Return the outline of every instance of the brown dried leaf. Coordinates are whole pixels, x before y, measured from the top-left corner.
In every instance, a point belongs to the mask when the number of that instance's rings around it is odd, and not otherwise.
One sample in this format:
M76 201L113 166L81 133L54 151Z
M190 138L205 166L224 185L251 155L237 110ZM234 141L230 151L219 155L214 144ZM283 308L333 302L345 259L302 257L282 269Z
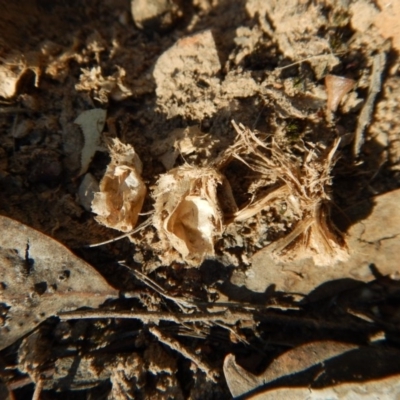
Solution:
M337 109L341 101L346 94L352 90L355 85L355 81L351 79L339 76L333 75L327 75L325 78L325 84L327 92L328 97L327 102L327 107L328 113L334 113Z
M397 398L400 392L399 377L400 370L397 361L400 351L396 348L387 348L383 346L369 346L359 347L353 344L328 341L319 341L301 345L283 354L273 361L261 375L253 375L238 365L231 354L227 356L224 363L224 371L228 386L233 396L254 400L297 399L301 400L307 398L330 399L356 399Z
M321 363L330 358L356 348L357 346L350 344L340 343L328 341L322 341L320 342L314 342L300 346L286 352L273 361L265 371L260 375L253 375L236 363L233 355L229 354L225 359L223 368L226 380L233 397L239 396L279 378L283 376L293 374L304 370Z
M111 155L111 161L100 184L100 192L95 194L92 204L92 211L97 214L96 220L105 226L125 232L131 231L135 227L147 192L146 187L141 177L142 167L141 161L132 146L128 144L124 144L116 138L112 142L110 149Z
M223 232L223 217L217 196L217 190L218 186L225 190L225 195L230 201L234 201L226 186L224 177L217 171L211 168L202 168L187 166L181 166L161 176L154 194L156 199L153 223L158 231L164 248L169 249L173 248L179 252L184 260L191 265L198 266L205 258L214 256L214 242Z
M82 306L97 307L108 298L117 295L117 291L108 285L104 279L89 265L74 255L62 245L49 237L14 220L0 216L0 229L4 234L0 236L0 349L6 347L33 329L45 319L62 311L72 310Z

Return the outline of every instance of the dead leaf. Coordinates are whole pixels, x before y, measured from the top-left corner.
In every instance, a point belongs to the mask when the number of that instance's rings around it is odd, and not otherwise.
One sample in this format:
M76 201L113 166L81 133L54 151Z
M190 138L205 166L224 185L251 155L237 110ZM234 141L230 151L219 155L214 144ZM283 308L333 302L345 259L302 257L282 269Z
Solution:
M328 97L327 102L327 107L328 113L335 113L340 103L345 95L351 90L352 90L355 84L355 81L351 79L345 77L333 75L329 75L325 76L325 84L327 92Z
M253 390L260 386L264 385L281 377L299 372L321 363L325 360L343 353L357 347L357 346L349 344L327 341L322 342L314 342L297 347L283 354L271 363L264 373L260 375L253 375L237 364L232 354L228 355L225 359L223 368L226 380L233 397L236 397Z
M298 388L294 387L286 388L278 388L266 393L257 394L248 398L248 400L278 400L282 399L301 400L313 398L318 399L361 399L366 400L385 399L389 400L398 398L400 394L400 385L399 374L388 378L367 382L344 383L331 387L321 388Z
M5 348L21 337L32 330L45 319L62 311L72 310L81 307L97 307L108 298L117 295L117 291L108 285L106 281L89 265L74 255L61 244L47 236L29 227L7 217L0 216L0 226L2 234L0 240L0 349Z
M100 143L100 136L102 131L104 127L106 116L106 110L100 109L93 109L82 112L73 123L79 125L81 129L84 136L84 146L81 152L81 168L79 174L80 175L84 174L87 170L90 163L95 153L99 149Z
M400 388L398 384L400 370L397 361L399 354L399 349L374 346L365 346L359 347L353 344L342 343L330 341L322 341L304 344L286 352L273 361L261 375L253 375L235 363L233 355L229 355L225 358L224 371L228 386L233 396L243 398L255 400L270 400L286 398L300 400L307 398L329 399L360 398L370 399L383 398L388 399L397 398Z

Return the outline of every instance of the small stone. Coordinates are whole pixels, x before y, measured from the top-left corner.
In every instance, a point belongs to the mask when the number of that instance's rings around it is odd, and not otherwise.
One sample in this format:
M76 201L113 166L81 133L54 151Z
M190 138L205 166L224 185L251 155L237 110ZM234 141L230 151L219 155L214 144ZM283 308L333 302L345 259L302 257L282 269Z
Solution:
M181 8L176 0L133 0L131 4L131 10L134 22L138 28L143 29L164 31L171 28L183 15L182 9Z

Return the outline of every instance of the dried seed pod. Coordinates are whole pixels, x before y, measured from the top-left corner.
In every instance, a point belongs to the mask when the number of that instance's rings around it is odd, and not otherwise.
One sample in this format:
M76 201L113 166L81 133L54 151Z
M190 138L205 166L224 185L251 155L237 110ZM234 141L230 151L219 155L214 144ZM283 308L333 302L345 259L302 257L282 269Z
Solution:
M97 214L96 220L100 223L110 228L116 229L123 232L129 232L135 227L146 195L146 188L144 183L141 178L142 164L138 156L132 146L128 144L124 144L117 139L113 139L112 144L110 147L111 161L107 168L106 172L100 183L100 192L96 193L92 202L92 211Z
M328 99L327 100L327 109L329 114L334 113L337 109L341 101L346 94L351 90L352 90L355 85L355 81L351 79L339 76L333 75L327 75L325 78L325 84L327 92Z
M185 165L172 170L160 177L154 195L156 200L153 221L162 242L163 254L162 253L163 262L170 262L169 258L174 257L171 252L171 247L180 253L184 262L197 267L205 258L214 256L214 242L223 232L223 214L217 196L217 189L223 190L223 195L227 197L227 202L234 203L230 188L222 174L212 168L199 168Z

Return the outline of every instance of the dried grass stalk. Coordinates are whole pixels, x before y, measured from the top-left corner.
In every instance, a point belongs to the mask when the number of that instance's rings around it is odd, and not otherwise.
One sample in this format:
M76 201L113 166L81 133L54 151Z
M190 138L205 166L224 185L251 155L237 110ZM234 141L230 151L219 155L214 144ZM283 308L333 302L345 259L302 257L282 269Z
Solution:
M202 168L185 165L174 169L161 176L154 193L155 201L155 212L153 218L153 223L157 230L160 237L163 251L161 255L163 262L168 263L177 258L172 249L178 252L184 261L193 266L199 266L205 258L214 256L214 242L223 233L223 213L220 206L216 190L223 189L223 195L227 197L227 202L234 202L229 185L223 176L215 169L206 167Z
M97 214L96 220L100 223L110 228L116 229L123 232L129 232L135 227L146 195L146 187L141 177L142 169L142 163L132 146L128 144L124 144L117 139L112 139L112 143L110 147L111 161L107 168L106 172L100 183L100 192L96 193L92 202L92 211Z
M270 250L278 259L298 259L312 257L317 265L328 265L348 257L347 249L341 234L334 226L330 218L331 196L331 189L332 179L330 174L335 161L335 153L341 140L337 139L328 149L309 144L302 149L302 160L295 156L288 150L284 152L272 137L268 145L258 137L254 132L233 123L238 135L236 142L226 153L222 163L226 164L229 158L236 158L243 161L248 167L260 174L263 180L269 182L267 192L253 194L254 200L248 205L236 213L235 220L242 221L255 215L268 206L285 203L287 211L296 222L292 231L286 236L270 245Z

